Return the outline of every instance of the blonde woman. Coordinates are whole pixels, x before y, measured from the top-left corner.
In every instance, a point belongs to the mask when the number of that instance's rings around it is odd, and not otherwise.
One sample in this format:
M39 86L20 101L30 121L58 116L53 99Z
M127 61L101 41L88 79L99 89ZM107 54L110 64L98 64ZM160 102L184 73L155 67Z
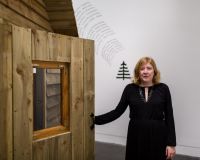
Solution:
M130 111L130 115L129 113L130 120L128 129L126 151L126 160L161 160L172 159L175 154L176 138L173 111L171 97L169 87L165 84L160 82L160 73L157 67L155 62L152 58L148 57L143 57L137 63L134 70L134 74L133 83L128 84L125 88L122 95L119 103L115 109L109 112L95 117L95 124L102 125L110 122L116 119L122 115L129 105Z

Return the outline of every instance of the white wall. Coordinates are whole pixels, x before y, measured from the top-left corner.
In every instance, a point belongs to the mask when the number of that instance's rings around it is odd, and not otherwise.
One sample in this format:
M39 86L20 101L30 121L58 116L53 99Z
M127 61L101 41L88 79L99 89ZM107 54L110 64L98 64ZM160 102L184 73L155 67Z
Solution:
M95 99L96 115L104 113L113 109L117 105L124 87L126 84L130 83L130 79L125 80L117 79L116 78L120 65L124 60L127 64L131 75L135 64L140 57L145 56L150 56L155 59L161 72L162 81L168 84L171 90L174 109L175 122L177 135L177 153L200 157L200 128L198 123L200 122L200 93L200 65L199 61L200 57L200 0L118 0L74 0L74 4L79 32L81 37L85 38L94 39L96 43L95 64L95 91ZM96 126L96 140L121 144L125 145L127 129L129 118L128 119L129 109L117 120L109 124L101 126Z

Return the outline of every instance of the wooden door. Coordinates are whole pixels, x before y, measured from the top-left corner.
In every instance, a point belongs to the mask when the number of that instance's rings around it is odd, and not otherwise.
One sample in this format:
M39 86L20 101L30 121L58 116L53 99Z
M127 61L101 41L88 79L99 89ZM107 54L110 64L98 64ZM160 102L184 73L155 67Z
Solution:
M1 123L0 127L1 131L0 138L4 140L0 147L0 159L17 160L94 160L94 130L89 127L92 125L91 113L94 113L94 46L93 41L41 31L23 28L8 24L0 24L0 35L5 37L0 38L2 44L6 46L0 49L1 65L0 73L1 81L6 81L0 84L1 93L2 95L0 103L1 107L0 120L6 122L6 124ZM62 102L62 106L60 111L61 115L61 120L60 124L46 125L46 128L40 128L36 131L33 126L36 121L34 117L34 85L33 67L41 66L45 68L46 65L55 68L60 67L64 70L61 82L62 89L60 90ZM1 77L7 74L4 78Z

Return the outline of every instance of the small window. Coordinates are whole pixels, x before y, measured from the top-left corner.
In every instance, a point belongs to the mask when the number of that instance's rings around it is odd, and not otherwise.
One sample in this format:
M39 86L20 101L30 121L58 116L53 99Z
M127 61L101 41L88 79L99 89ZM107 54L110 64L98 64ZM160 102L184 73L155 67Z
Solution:
M69 131L69 94L68 90L69 90L68 86L69 82L68 69L68 65L64 63L33 61L33 115L34 119L33 124L34 135L34 139L42 138L52 134L56 134L62 132Z

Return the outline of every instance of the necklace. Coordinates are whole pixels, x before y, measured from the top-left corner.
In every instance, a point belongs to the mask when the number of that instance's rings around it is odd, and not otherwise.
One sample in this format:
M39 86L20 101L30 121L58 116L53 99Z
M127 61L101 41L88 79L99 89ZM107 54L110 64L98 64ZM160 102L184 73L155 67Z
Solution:
M140 99L141 97L142 101L147 102L148 102L151 97L153 92L153 88L151 89L150 89L147 100L145 100L145 98L143 94L142 88L140 87L139 88Z

